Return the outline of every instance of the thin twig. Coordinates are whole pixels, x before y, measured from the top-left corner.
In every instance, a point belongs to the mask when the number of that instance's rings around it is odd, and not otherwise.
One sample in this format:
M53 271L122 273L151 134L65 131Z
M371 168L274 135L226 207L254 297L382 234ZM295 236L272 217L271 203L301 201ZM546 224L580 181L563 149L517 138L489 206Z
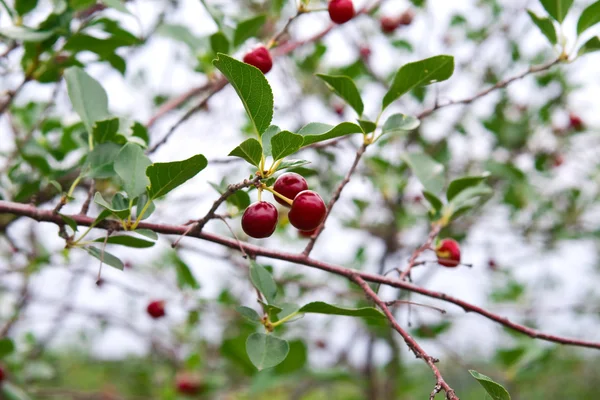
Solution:
M400 279L402 280L406 278L410 274L411 270L417 263L417 258L425 251L431 248L433 242L439 233L442 228L440 224L433 224L429 233L427 240L418 248L414 251L409 260L408 264L404 270L400 274Z

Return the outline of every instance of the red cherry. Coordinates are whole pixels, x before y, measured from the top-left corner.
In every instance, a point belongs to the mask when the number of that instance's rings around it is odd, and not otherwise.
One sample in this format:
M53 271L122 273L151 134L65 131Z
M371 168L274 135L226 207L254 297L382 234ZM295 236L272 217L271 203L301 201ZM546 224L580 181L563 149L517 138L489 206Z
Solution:
M278 214L276 207L270 203L265 201L261 201L252 204L246 209L242 217L242 228L247 235L254 238L265 238L271 236L275 230L277 224Z
M1 383L5 380L6 376L4 369L1 366L0 369L0 383Z
M165 316L166 315L165 308L165 302L161 300L157 300L149 303L147 307L147 312L153 319L157 319Z
M380 19L380 23L382 31L387 34L391 34L392 33L398 28L400 24L398 19L392 17L386 16L385 16Z
M301 192L295 197L290 211L288 216L291 224L298 229L302 231L310 231L315 229L324 221L327 209L323 200L315 191L306 190L306 191Z
M560 167L564 162L564 158L562 154L555 154L552 162L554 167Z
M262 46L253 50L245 55L243 59L244 62L257 68L265 74L269 72L273 65L273 61L268 49Z
M399 25L410 25L412 22L414 18L414 13L410 8L400 15L400 16L398 21Z
M344 106L341 104L335 104L333 107L333 108L337 115L341 117L342 116L344 115Z
M329 14L332 21L338 24L342 24L350 20L355 16L355 12L352 0L330 0L328 7Z
M301 231L303 230L298 231L298 232L300 236L310 238L316 231L316 229L312 229L314 230L306 231Z
M497 268L497 264L495 260L493 259L489 259L488 262L488 266L490 269L495 271Z
M569 124L572 129L579 130L583 129L583 122L581 118L577 115L573 113L569 113Z
M458 243L453 239L443 239L439 244L435 250L438 260L438 264L448 267L457 267L460 263L461 258L460 251L460 247Z
M178 373L175 378L176 388L178 393L188 395L195 395L200 393L203 389L202 380L198 376L188 373Z
M286 173L277 178L273 188L276 192L292 200L296 197L297 194L303 191L308 189L308 185L305 179L299 174L289 172L291 173ZM287 207L291 206L284 200L275 195L274 194L274 199L279 203Z
M359 50L359 51L361 58L366 59L367 59L371 56L371 52L372 53L370 48L365 46L361 46Z

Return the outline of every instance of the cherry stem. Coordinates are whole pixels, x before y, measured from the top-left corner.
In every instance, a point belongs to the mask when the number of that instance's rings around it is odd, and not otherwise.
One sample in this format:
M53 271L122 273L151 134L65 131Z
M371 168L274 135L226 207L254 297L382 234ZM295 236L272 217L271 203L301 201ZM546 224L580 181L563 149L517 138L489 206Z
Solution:
M269 187L268 187L264 184L262 184L261 188L272 193L276 196L280 198L286 202L291 206L293 204L293 200L290 199L280 194L273 189Z

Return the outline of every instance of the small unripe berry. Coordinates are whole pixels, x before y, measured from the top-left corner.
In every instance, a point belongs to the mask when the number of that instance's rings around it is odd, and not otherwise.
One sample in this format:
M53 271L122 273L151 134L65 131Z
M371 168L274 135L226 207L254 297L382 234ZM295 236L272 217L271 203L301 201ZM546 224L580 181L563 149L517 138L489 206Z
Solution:
M288 215L290 223L299 230L304 231L311 231L317 228L322 223L325 218L326 212L327 209L323 200L316 192L309 190L301 192L295 197L290 211Z
M254 238L265 238L271 236L276 229L278 214L276 207L270 203L265 201L261 201L252 204L246 209L242 217L242 228L247 235Z
M165 306L165 302L161 300L157 300L149 303L147 307L147 313L154 319L158 319L163 317L166 315Z
M296 173L290 172L280 175L274 184L273 189L278 193L292 200L296 197L297 194L303 191L308 189L308 185L305 179L300 175ZM279 203L287 207L292 207L286 201L275 195L274 194L274 199Z
M412 22L414 18L414 12L410 9L407 10L401 14L398 21L399 25L410 25Z
M186 395L196 395L200 393L203 389L203 383L200 377L196 375L189 373L183 372L185 373L178 373L175 378L176 388L178 393Z
M330 0L328 7L329 14L332 21L338 24L343 24L347 22L353 18L355 14L354 6L352 0Z
M257 68L265 74L269 72L273 65L273 61L269 51L266 47L262 46L251 51L244 56L243 60L244 62Z
M384 33L389 34L393 33L399 26L400 24L398 19L391 17L387 16L383 16L380 20L381 29Z
M435 249L439 264L448 267L457 267L460 263L461 257L459 244L455 240L451 239L443 239Z

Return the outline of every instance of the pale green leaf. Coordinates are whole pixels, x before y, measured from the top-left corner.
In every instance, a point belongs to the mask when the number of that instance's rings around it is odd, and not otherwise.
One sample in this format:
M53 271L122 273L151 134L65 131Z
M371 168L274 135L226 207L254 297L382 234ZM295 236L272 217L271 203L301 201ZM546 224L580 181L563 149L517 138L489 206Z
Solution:
M106 251L103 251L93 246L89 246L84 249L91 255L106 264L120 270L124 270L124 266L120 259L110 253Z
M264 25L266 21L266 15L259 15L243 21L238 23L234 33L234 37L233 41L234 47L237 47L246 41L247 39L256 35Z
M287 341L276 337L270 334L269 335L261 333L253 333L248 338L246 342L246 350L250 360L259 370L276 366L285 360L289 352L289 345Z
M150 182L146 174L146 169L153 163L145 154L143 150L139 145L131 143L127 143L120 151L114 163L114 169L123 182L123 188L130 198L133 199L145 192Z
M93 134L93 128L96 121L103 120L109 117L108 104L108 97L103 87L93 78L82 69L78 67L71 67L65 70L64 75L67 85L68 94L74 109L80 117L89 134Z
M389 117L384 124L382 130L382 134L391 134L404 133L408 131L414 130L420 126L420 120L415 117L397 113Z
M304 140L302 146L305 146L322 141L336 138L351 134L362 133L363 132L360 126L349 122L344 122L336 126L332 126L327 124L317 123L310 123L303 127L298 133L300 135L304 137Z
M275 125L271 125L263 134L261 138L263 150L262 151L265 157L273 155L272 154L271 143L271 139L282 130L279 127Z
M440 193L444 185L444 166L425 154L421 153L407 153L402 157L419 180L426 190L434 194Z
M0 28L0 35L14 40L25 42L41 42L51 37L54 33L50 31L38 31L22 26L9 26L11 27Z
M273 303L275 297L277 293L277 286L271 274L265 268L254 261L251 261L250 270L250 277L252 282L257 289L264 295L266 299L269 303Z

